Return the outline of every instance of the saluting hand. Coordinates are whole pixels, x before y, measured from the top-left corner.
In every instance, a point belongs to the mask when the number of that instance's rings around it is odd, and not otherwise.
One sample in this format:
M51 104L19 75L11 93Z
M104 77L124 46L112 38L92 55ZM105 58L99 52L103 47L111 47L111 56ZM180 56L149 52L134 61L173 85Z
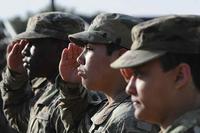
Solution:
M79 65L77 61L76 60L78 56L79 56L82 51L82 49L74 44L73 43L69 43L69 44L68 48L66 48L63 50L59 66L59 72L61 77L64 81L72 83L76 83L80 84L81 83L81 79L77 74L77 68Z
M19 73L24 73L25 71L25 67L24 69L22 60L23 56L22 53L21 53L25 46L28 42L25 40L19 40L15 41L8 45L7 52L8 56L7 54L7 62L8 68L12 71Z

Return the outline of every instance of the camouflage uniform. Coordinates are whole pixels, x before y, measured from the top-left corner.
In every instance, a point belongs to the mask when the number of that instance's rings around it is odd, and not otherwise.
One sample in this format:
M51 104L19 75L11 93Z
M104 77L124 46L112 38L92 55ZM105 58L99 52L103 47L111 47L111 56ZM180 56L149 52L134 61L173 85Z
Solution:
M10 125L16 129L21 133L37 133L41 132L44 133L67 132L64 128L63 124L60 118L60 110L58 107L60 97L59 90L55 88L55 84L51 83L44 78L35 78L30 82L26 74L20 74L10 71L8 68L3 75L3 82L1 83L3 102L4 100L4 111L8 120L9 120ZM26 31L18 35L17 35L15 39L28 39L49 38L53 38L67 41L67 34L78 32L84 30L84 21L80 18L76 16L65 13L57 12L51 12L49 13L44 13L34 16L29 19Z
M111 64L111 68L133 68L144 64L156 59L159 59L159 57L169 52L169 53L184 54L185 56L190 55L195 55L199 58L200 49L199 51L200 41L200 37L199 39L200 34L199 30L200 24L200 17L193 15L171 15L167 16L160 17L137 25L132 29L132 38L134 38L133 43L130 50L129 50ZM159 133L200 133L200 109L195 107L193 108L188 108L191 110L183 114L173 122L169 124L169 125L165 130ZM194 85L185 85L186 87L194 86L196 87L187 88L192 90L199 89ZM194 97L198 100L197 96ZM178 113L178 110L174 111ZM186 88L181 88L182 90ZM186 107L187 109L187 104ZM198 106L200 105L195 105Z
M1 108L0 113L0 131L3 133L16 133L17 131L11 128L8 123L6 118L5 117L3 110L3 102L1 97L0 102L0 110Z
M108 103L106 98L100 93L96 93L88 90L81 87L74 88L70 86L62 80L57 80L58 88L61 90L62 94L61 102L60 106L62 111L61 117L64 124L65 122L65 128L72 133L76 132L81 133L105 133L103 132L112 133L117 133L126 132L133 133L137 132L144 133L155 133L159 131L158 127L135 119L133 111L134 111L131 100L130 101L130 96L124 93L119 95L109 107L105 107ZM76 123L79 125L68 124L70 123ZM76 104L78 106L72 106Z
M135 119L133 111L134 111L130 97L124 92L124 94L120 94L111 105L107 106L108 102L91 118L93 124L92 125L89 131L89 132L94 133L105 133L103 132L110 133L114 133L112 132L119 133L123 132L132 133L139 132L143 133L156 132L158 131L154 129L152 125Z
M71 97L80 97L80 95L84 101L81 102L83 103L80 109L87 107L83 118L80 123L78 128L78 132L83 133L89 132L94 133L103 133L105 132L110 133L133 132L139 132L143 133L152 132L157 132L156 128L152 125L141 121L136 120L133 114L133 107L131 104L130 98L125 92L117 94L115 99L113 103L109 106L107 101L103 100L96 103L92 100L88 100L90 95L88 91L84 90L88 93L80 93L84 91L78 90L75 91L78 93L72 93L75 94ZM97 16L89 27L87 31L85 31L69 35L69 39L73 42L78 45L86 45L87 43L94 44L117 45L121 46L128 49L130 48L131 42L130 32L132 27L136 24L142 21L138 18L134 18L130 16L120 14L104 13ZM70 96L65 93L62 94L68 99ZM73 98L66 103L75 102ZM60 90L66 90L66 88ZM120 89L124 91L124 88ZM72 115L76 117L76 114ZM122 33L123 30L123 35Z
M60 104L59 104L61 112L61 118L65 127L65 128L68 132L69 133L74 133L78 132L83 133L81 132L87 133L89 130L90 125L91 127L91 121L90 119L99 108L105 104L106 99L104 95L100 93L92 91L90 91L81 86L74 85L70 83L67 83L64 81L59 77L57 79L56 86L60 91L61 93Z
M186 113L179 118L173 123L164 131L161 133L200 133L200 109L196 110L194 110Z
M5 30L0 28L0 74L1 74L4 69L6 65L6 52L7 46L9 43L11 39L10 37L6 36L4 32L2 31ZM0 131L4 133L12 133L17 132L13 130L15 129L11 129L11 126L10 128L3 112L3 102L0 94ZM0 75L0 80L2 80L2 76ZM1 91L0 93L1 95Z
M57 107L59 95L59 91L57 90L53 84L48 83L47 79L45 78L36 78L32 80L31 85L27 84L28 82L29 81L23 79L27 78L26 76L24 77L21 75L17 75L17 77L15 77L11 76L9 71L7 69L7 71L3 76L4 82L4 84L5 82L3 91L2 89L3 99L8 107L4 106L4 111L12 127L16 129L20 132L26 132L30 133L35 132L55 132L64 131L64 129L61 122L60 121L59 109ZM13 88L13 90L11 91L7 89ZM38 127L42 125L42 128Z

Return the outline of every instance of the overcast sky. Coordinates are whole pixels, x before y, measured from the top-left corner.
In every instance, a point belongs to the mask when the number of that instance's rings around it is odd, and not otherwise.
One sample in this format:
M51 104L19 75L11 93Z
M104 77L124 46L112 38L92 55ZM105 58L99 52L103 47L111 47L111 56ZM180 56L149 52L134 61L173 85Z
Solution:
M61 5L69 9L73 9L78 13L91 15L97 12L98 11L115 12L127 14L132 15L139 15L139 16L143 15L148 15L152 16L156 15L177 14L196 14L200 15L200 0L55 0L56 4ZM14 17L15 15L24 16L25 16L28 11L31 12L37 12L41 9L45 7L49 4L50 0L0 0L0 18L8 19Z

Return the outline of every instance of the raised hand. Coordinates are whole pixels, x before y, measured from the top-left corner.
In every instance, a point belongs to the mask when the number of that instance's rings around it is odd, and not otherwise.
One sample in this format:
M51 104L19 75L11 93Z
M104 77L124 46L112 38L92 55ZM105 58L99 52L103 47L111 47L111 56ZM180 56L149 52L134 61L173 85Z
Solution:
M133 75L133 70L130 68L123 68L125 69L120 69L120 71L126 82L128 83L130 79Z
M7 64L9 69L15 72L20 73L25 73L25 67L24 69L22 60L23 56L21 53L21 52L24 48L26 44L27 44L29 43L25 40L17 40L19 41L15 41L8 45L7 52L8 56L7 54Z
M76 83L80 84L81 83L81 79L77 74L77 68L79 65L76 60L78 56L79 56L82 51L83 50L79 47L72 43L70 43L68 47L63 50L59 66L59 71L60 75L64 81L72 83Z

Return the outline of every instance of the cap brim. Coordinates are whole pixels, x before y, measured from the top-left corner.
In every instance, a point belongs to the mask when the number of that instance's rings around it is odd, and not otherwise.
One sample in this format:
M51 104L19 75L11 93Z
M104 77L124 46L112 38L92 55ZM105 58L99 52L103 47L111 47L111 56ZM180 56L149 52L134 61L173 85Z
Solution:
M138 66L150 61L159 57L165 54L167 52L163 51L155 51L139 50L129 50L126 52L116 60L113 63L112 62L110 66L113 68L125 68Z
M70 41L78 45L84 45L89 43L96 44L101 44L112 43L110 42L112 41L108 40L101 35L103 34L101 34L97 31L82 31L84 32L80 32L78 33L72 34L68 36Z
M16 36L14 39L14 40L25 39L29 39L42 38L48 38L52 36L48 35L42 34L36 32L30 31L32 32L26 32L28 31L21 33L17 35Z

